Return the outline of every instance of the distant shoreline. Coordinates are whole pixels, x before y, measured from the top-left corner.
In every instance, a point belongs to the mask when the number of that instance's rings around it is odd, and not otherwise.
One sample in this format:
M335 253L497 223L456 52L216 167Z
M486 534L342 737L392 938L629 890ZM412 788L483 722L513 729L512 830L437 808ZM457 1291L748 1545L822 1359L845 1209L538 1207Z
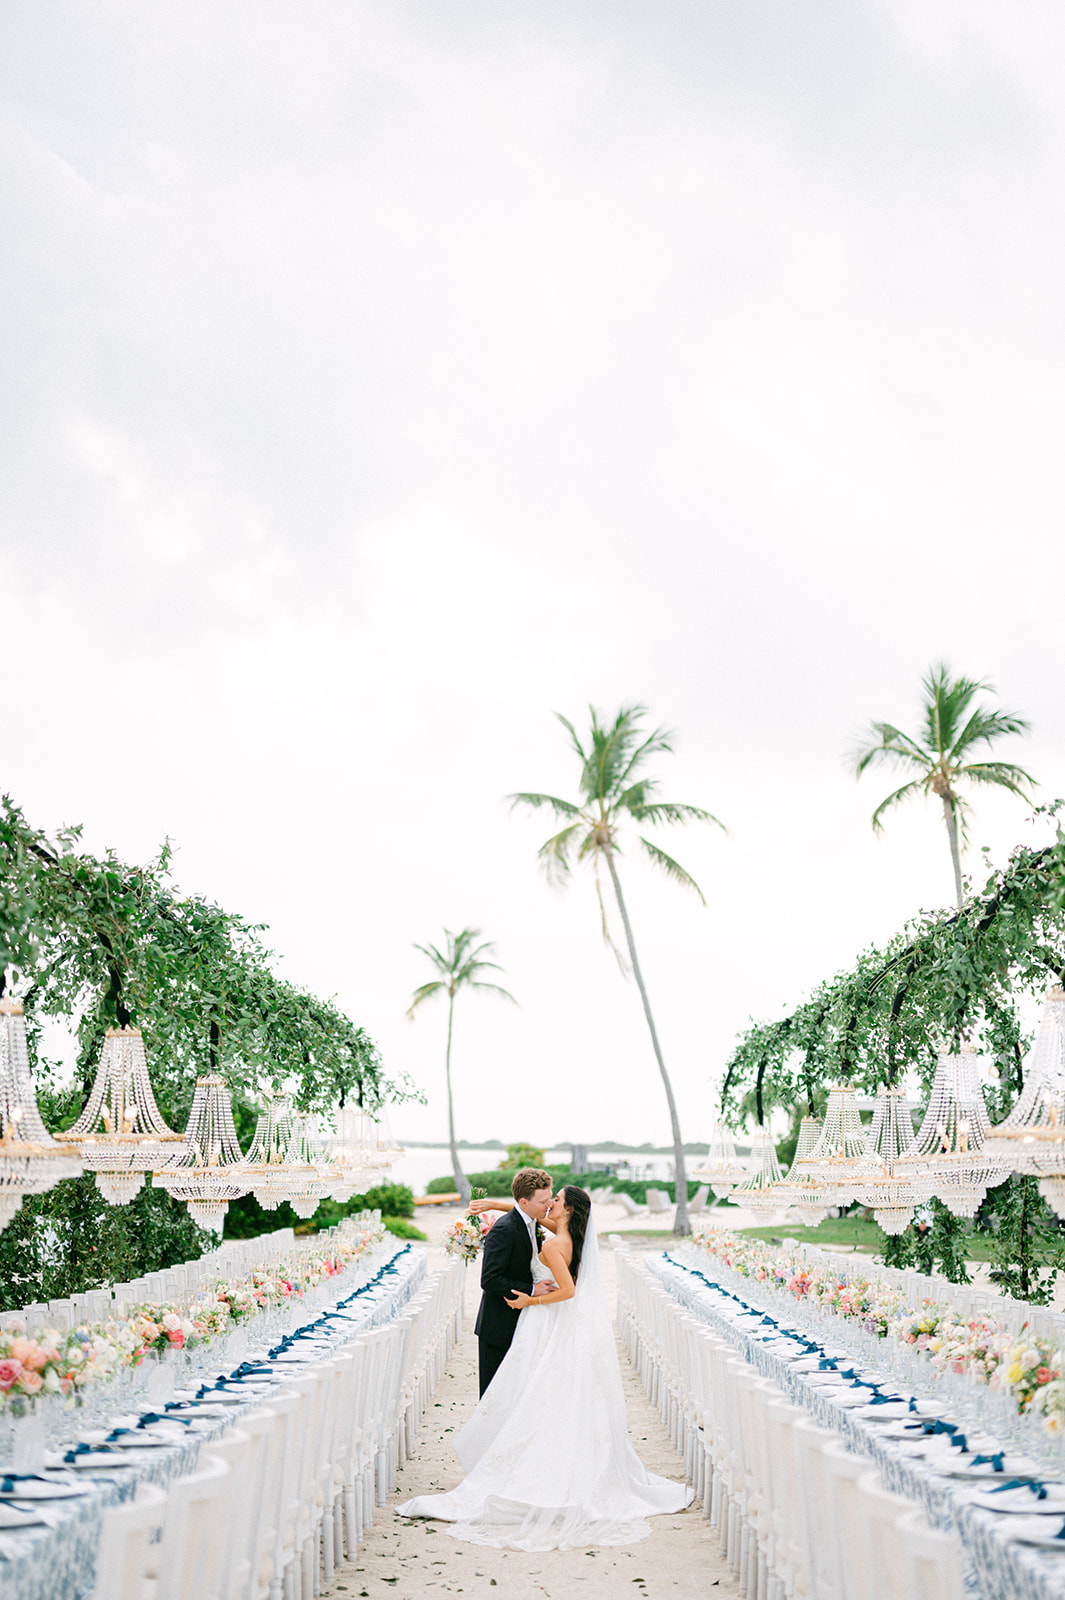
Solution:
M635 1145L609 1141L598 1142L562 1140L545 1146L550 1150L570 1148L575 1144L582 1145L592 1154L609 1153L647 1155L673 1155L673 1145L657 1146L649 1144ZM499 1140L481 1140L477 1141L457 1140L456 1144L458 1149L506 1150L506 1146ZM448 1149L448 1142L444 1140L425 1141L404 1139L400 1137L398 1141L404 1149ZM686 1143L683 1147L685 1155L701 1156L709 1154L709 1146L705 1143Z

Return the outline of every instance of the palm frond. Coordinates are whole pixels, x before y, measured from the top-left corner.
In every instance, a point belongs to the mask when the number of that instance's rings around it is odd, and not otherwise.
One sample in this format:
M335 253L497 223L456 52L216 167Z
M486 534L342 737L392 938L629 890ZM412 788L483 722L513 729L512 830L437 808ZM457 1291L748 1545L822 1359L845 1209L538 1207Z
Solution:
M983 691L992 691L992 685L986 680L975 680L961 676L954 679L946 662L933 664L921 682L926 696L924 710L928 747L938 759L947 754L955 744L960 726L963 722L976 695Z
M926 791L927 787L926 782L920 779L914 779L889 795L875 810L871 819L871 824L874 832L882 831L884 814L888 811L920 791Z
M981 785L1002 787L1022 799L1029 799L1031 790L1038 787L1038 782L1027 771L1012 763L992 761L969 764L958 769L957 776Z
M512 994L504 988L496 984L474 981L467 986L472 989L490 991L516 1005L520 1004Z
M561 713L555 712L554 714L558 721L566 728L573 746L583 765L588 759L587 754L582 746L573 723ZM595 715L593 710L593 726L595 719Z
M571 872L570 859L570 852L574 842L574 837L584 826L583 820L577 820L543 843L536 854L544 867L549 882L557 886L565 882Z
M650 822L655 825L670 824L684 825L694 821L713 823L727 833L727 827L716 816L701 808L683 803L653 801L649 803L637 803L624 806L631 816L639 822ZM623 795L619 800L619 806L626 799Z
M579 807L572 802L546 793L526 792L518 792L508 796L511 811L521 804L533 809L552 808L558 817L575 817L580 815Z
M680 885L691 889L697 894L704 905L706 904L705 897L693 877L677 862L653 842L640 835L640 843L648 857L667 874L669 878Z
M903 731L888 722L871 722L870 729L879 742L867 744L859 748L854 755L856 776L860 777L869 766L886 761L897 764L907 762L925 769L930 763L931 757L919 744Z
M969 750L980 744L990 745L999 738L1023 734L1030 731L1030 722L1014 713L978 707L973 713L954 741L948 754L952 763L956 762Z
M437 980L424 984L415 990L405 1014L409 1020L413 1020L414 1013L424 1001L441 991L446 991L448 987L447 983L441 980Z
M431 963L442 973L450 974L452 965L451 955L444 956L434 945L423 945L415 943L413 947L421 953L427 956Z

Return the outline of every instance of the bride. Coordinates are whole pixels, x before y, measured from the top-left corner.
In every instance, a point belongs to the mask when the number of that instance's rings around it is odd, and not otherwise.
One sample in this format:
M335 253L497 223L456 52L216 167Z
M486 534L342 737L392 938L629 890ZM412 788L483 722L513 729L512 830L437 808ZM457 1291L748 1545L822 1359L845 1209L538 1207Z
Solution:
M476 1544L533 1551L634 1543L649 1534L646 1516L679 1511L689 1504L693 1490L646 1471L628 1437L621 1380L589 1197L584 1190L568 1184L553 1200L544 1225L553 1231L533 1263L533 1294L515 1293L507 1302L521 1313L511 1347L472 1416L455 1438L455 1450L467 1477L450 1493L418 1496L398 1508L401 1515L437 1518L449 1522L452 1536Z

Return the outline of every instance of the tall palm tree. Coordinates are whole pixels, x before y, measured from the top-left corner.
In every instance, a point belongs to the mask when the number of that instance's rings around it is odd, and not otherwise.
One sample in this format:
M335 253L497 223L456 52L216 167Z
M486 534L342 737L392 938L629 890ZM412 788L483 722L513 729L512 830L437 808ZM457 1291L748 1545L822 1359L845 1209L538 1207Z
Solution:
M464 1204L470 1200L470 1186L460 1164L456 1142L451 1070L454 1007L456 996L463 990L479 990L490 991L517 1005L515 997L496 983L483 981L480 974L486 971L503 971L499 964L485 957L495 953L491 942L476 943L482 934L479 929L465 928L456 934L445 928L445 947L443 951L432 945L414 945L427 957L440 976L416 988L406 1014L412 1021L418 1008L431 997L446 993L448 1000L448 1019L445 1064L448 1112L448 1131L452 1168L457 1188Z
M856 776L874 764L894 765L911 774L908 781L882 801L871 817L874 831L881 832L886 812L917 793L934 794L942 803L954 874L957 905L962 906L961 849L967 841L968 804L959 791L960 782L1003 788L1025 800L1036 782L1021 766L997 760L972 760L973 755L1006 736L1029 732L1030 723L1016 713L974 703L981 692L995 693L989 681L952 676L945 662L933 666L921 681L924 693L921 729L912 737L886 721L870 723L871 740L856 752Z
M689 1232L686 1167L678 1115L634 941L632 929L618 873L619 833L625 823L648 825L711 822L723 827L716 817L695 806L657 799L658 780L640 775L653 756L672 752L671 735L663 728L645 731L646 707L638 704L620 708L611 726L601 722L594 707L590 707L591 729L586 748L569 719L556 713L580 762L577 802L544 793L524 792L510 796L511 805L550 809L564 826L541 846L538 854L550 880L560 884L569 877L573 861L592 860L604 936L625 971L624 963L610 936L600 874L604 862L612 885L625 936L631 970L637 985L667 1099L674 1147L676 1207L673 1232L681 1236ZM645 855L676 884L693 890L706 903L701 891L690 874L651 840L639 834L638 841Z

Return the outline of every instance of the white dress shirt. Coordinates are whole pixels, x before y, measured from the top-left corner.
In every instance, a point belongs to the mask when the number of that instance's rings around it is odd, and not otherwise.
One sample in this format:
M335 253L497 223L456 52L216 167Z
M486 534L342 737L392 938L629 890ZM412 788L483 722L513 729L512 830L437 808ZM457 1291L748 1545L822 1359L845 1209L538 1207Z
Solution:
M538 1248L536 1234L536 1225L535 1220L528 1215L517 1203L514 1208L519 1211L525 1222L530 1234L532 1242L534 1256L538 1255Z

